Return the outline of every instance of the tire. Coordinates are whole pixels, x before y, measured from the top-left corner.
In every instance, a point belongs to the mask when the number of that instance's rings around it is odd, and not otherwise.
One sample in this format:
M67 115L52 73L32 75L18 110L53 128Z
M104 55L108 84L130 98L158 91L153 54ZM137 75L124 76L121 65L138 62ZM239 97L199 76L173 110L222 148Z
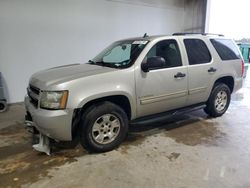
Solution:
M229 88L226 84L220 83L219 83L214 86L214 87L206 104L206 106L204 110L209 116L214 117L219 117L223 115L227 110L229 106L231 98L231 92Z
M128 130L128 118L126 114L123 109L116 105L110 102L104 102L99 104L94 105L87 109L85 113L82 116L80 131L80 141L82 146L89 151L94 152L106 152L114 149L118 147L123 141L126 138Z

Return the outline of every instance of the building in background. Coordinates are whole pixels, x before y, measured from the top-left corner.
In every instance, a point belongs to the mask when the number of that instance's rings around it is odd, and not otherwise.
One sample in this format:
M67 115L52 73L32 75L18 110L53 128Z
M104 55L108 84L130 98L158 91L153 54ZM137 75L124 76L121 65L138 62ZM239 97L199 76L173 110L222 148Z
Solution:
M28 0L24 1L16 0L11 1L0 1L0 71L2 72L5 95L10 103L19 102L23 101L30 76L37 71L67 64L80 63L85 63L101 50L112 42L124 38L141 36L145 33L152 35L167 34L169 35L176 32L203 32L205 27L206 5L206 0L82 0L60 1L53 0L49 1L37 0Z

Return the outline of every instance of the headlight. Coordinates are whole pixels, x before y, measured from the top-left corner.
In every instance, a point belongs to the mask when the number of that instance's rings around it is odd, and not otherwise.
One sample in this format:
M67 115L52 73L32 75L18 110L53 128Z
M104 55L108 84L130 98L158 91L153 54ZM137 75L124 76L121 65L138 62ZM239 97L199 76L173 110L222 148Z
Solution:
M67 100L68 96L68 91L43 91L41 95L40 106L41 108L50 109L55 109L53 110L61 109L65 109L66 107Z

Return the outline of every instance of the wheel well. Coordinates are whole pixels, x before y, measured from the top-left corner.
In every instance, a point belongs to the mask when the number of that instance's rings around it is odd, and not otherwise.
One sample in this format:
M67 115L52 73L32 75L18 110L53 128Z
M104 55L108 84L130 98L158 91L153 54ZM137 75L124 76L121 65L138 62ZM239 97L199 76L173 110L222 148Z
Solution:
M113 103L119 106L124 110L128 117L129 120L131 117L131 108L130 103L127 97L120 95L114 95L116 96L111 96L95 99L91 101L90 101L83 106L81 111L83 112L89 107L93 105L101 102L108 101Z
M234 87L234 80L232 76L226 76L221 78L220 78L217 80L216 81L214 85L217 83L222 83L226 84L229 88L232 94Z
M74 111L72 123L72 136L73 140L77 135L78 129L79 128L82 114L91 106L98 103L102 102L107 101L111 102L119 106L124 110L127 115L129 120L131 119L131 108L130 103L127 97L122 95L116 95L114 96L103 97L101 98L95 99L86 103L82 108L76 109Z

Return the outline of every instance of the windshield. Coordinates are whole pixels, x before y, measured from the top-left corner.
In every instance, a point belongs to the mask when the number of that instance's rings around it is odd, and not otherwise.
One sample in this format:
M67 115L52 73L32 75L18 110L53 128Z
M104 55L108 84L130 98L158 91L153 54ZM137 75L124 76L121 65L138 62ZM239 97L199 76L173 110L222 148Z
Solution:
M94 64L98 65L111 67L116 68L125 68L131 66L144 48L148 42L148 41L141 40L135 41L136 40L131 40L129 41L119 41L112 44L104 50L92 60L89 60L90 64Z

